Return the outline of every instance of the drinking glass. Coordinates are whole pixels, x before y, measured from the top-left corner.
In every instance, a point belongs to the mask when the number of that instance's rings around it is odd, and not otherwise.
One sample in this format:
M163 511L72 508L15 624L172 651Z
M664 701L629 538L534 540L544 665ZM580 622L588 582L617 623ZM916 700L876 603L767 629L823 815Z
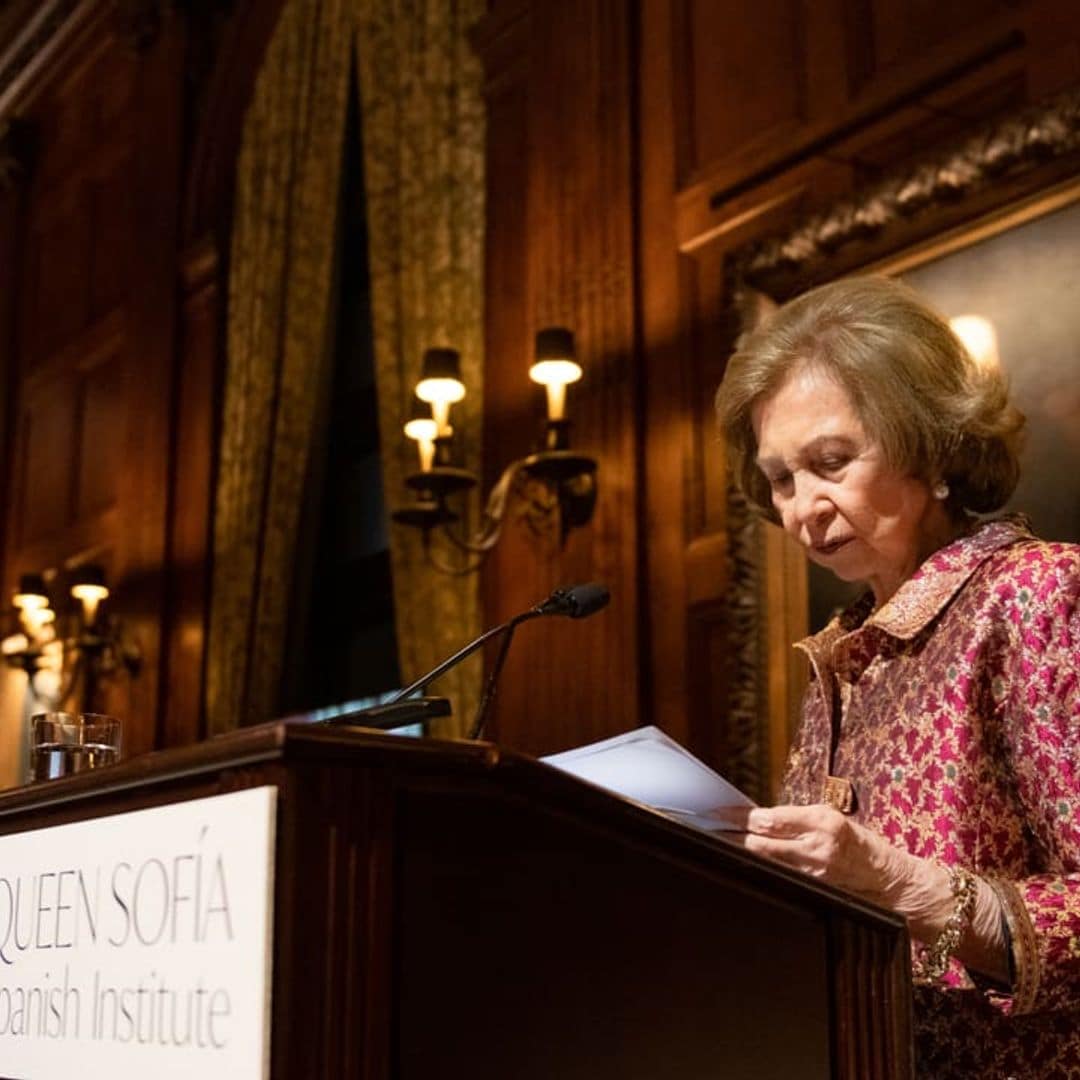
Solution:
M120 759L121 727L119 720L103 714L50 712L33 716L31 720L30 762L31 782L71 775L114 763Z

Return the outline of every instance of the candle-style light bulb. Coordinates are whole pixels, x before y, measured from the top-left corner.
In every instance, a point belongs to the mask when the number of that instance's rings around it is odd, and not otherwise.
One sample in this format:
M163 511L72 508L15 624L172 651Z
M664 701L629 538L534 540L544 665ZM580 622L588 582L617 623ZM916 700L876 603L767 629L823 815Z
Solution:
M105 584L104 573L100 566L87 565L79 568L76 578L70 589L71 596L79 601L82 607L84 626L89 627L93 626L101 602L109 596L109 590Z
M582 369L576 360L573 335L571 331L555 327L539 331L536 336L536 358L529 371L531 380L545 386L549 421L564 420L565 414L566 386L582 378Z
M421 378L416 387L415 393L419 399L431 405L432 416L438 428L437 435L442 436L450 435L449 414L450 405L464 399L466 390L460 375L460 355L456 350L445 348L432 348L425 351Z
M40 635L46 626L56 621L56 613L50 607L31 607L22 609L20 622L35 639Z
M417 442L421 471L426 472L431 471L435 453L435 440L439 433L438 422L432 417L417 416L410 419L404 426L404 434Z
M35 573L29 573L20 575L18 587L13 597L13 604L22 613L47 608L49 603L43 576Z

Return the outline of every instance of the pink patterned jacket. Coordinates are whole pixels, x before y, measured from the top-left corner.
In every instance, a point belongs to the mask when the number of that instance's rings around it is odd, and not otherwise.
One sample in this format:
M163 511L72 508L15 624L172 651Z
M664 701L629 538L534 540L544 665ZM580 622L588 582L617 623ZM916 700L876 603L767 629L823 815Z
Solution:
M781 801L802 804L821 802L824 779L831 773L855 785L855 818L917 856L964 866L988 880L1000 896L1011 940L1014 976L1009 990L979 987L956 961L942 988L916 989L917 1056L920 1077L1080 1078L1080 546L1037 541L1019 517L991 521L932 555L880 610L872 614L869 594L800 646L810 658L814 676L804 701L802 724L789 759Z

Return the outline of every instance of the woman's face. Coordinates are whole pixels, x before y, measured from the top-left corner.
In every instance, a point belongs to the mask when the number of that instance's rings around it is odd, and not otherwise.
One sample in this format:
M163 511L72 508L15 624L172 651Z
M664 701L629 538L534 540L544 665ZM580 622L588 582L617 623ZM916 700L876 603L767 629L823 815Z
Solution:
M954 531L943 503L934 499L926 483L898 472L886 462L881 450L864 429L845 390L832 377L814 366L803 364L796 367L774 395L756 404L752 416L758 450L756 462L769 482L773 501L785 530L803 546L810 559L846 581L866 581L879 604L883 603L932 551L950 538Z

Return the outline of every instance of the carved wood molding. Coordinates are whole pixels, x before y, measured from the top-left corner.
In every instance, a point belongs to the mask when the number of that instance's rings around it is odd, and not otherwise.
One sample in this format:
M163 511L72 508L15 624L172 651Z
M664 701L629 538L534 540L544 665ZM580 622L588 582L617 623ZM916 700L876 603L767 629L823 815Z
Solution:
M733 344L740 330L759 321L761 294L792 294L814 281L828 280L831 266L839 268L845 248L873 236L889 252L889 232L895 231L894 254L910 242L910 232L900 226L917 221L932 230L934 221L989 190L1080 150L1080 89L1072 89L1054 98L984 125L951 149L899 168L879 182L817 214L793 223L788 231L757 240L729 254L724 269L727 310L720 314L729 322ZM726 717L730 758L746 771L761 762L761 792L767 791L768 723L767 623L765 581L772 568L765 557L764 520L731 483L726 495L731 567L727 643L732 659Z
M730 484L727 491L728 504L729 554L731 569L730 604L726 619L730 660L728 689L729 707L726 725L727 752L725 769L731 769L734 784L757 800L767 800L769 796L767 749L768 741L762 729L764 692L763 671L766 654L761 603L763 599L761 522L738 489Z
M809 273L813 265L826 262L847 245L885 231L889 226L955 203L1004 180L1032 170L1049 161L1080 150L1080 89L1071 89L1046 103L1030 107L985 125L958 146L892 174L879 183L805 221L786 234L762 241L735 255L741 281L768 291L767 283L779 272Z

